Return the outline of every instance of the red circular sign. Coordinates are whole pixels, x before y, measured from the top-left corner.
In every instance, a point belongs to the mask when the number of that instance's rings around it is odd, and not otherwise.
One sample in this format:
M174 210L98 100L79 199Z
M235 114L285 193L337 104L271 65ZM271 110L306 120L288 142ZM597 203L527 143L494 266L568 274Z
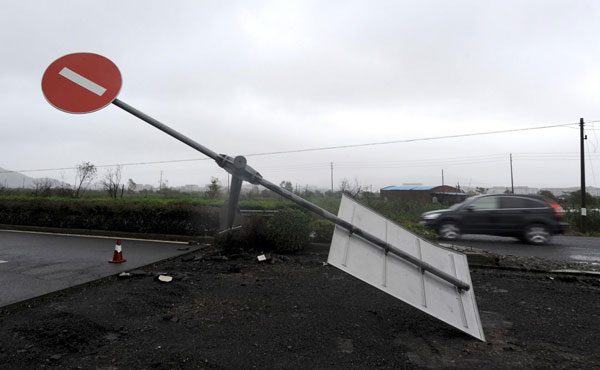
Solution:
M46 70L42 79L42 90L49 103L58 109L71 113L89 113L108 106L117 96L123 83L120 72L114 63L101 55L90 53L74 53L62 57L53 62Z

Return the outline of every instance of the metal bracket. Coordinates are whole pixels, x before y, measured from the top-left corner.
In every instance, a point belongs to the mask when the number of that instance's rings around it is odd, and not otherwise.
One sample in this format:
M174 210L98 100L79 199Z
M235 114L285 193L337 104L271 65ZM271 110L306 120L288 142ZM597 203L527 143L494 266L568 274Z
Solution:
M250 166L247 165L247 159L243 156L237 156L234 158L225 154L219 154L215 161L218 165L229 173L240 178L244 181L246 181L256 185L260 184L260 180L262 180L262 175L257 171Z

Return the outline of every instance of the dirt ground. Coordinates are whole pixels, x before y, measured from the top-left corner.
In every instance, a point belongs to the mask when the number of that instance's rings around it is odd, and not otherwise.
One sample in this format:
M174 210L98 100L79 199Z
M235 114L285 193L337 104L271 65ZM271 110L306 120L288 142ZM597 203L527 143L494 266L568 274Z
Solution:
M0 369L222 369L600 369L600 277L478 268L472 268L472 278L487 342L481 342L324 263L328 249L312 249L297 255L275 256L271 262L258 262L255 254L222 255L207 247L196 253L154 265L127 278L113 278L0 310ZM164 272L175 277L171 283L161 283L155 276Z

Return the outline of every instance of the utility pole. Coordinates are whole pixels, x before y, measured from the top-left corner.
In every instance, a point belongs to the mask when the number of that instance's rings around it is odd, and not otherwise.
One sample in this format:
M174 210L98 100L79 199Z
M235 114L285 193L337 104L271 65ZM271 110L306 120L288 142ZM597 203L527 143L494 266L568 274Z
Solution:
M512 153L510 153L510 164L511 182L511 193L514 194L514 187L513 174L512 157Z
M159 190L162 190L162 178L163 172L161 169L160 175L159 186Z
M334 186L333 171L334 167L333 162L330 163L331 169L331 191L333 194L334 190Z
M442 193L440 199L440 203L444 203L445 199L444 194L445 193L444 186L445 185L444 180L444 172L443 168L441 172L442 176Z
M585 172L584 149L584 140L587 138L584 134L584 119L580 117L580 154L581 176L581 232L585 232L586 224L585 220L587 215L586 202L586 195Z

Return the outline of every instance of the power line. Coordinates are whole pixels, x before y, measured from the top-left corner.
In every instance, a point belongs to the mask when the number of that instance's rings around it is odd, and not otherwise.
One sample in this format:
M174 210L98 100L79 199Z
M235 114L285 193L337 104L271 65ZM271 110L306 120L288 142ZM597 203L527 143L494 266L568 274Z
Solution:
M117 164L95 165L96 168L104 168L120 166L124 167L127 166L145 165L156 164L175 163L182 162L201 161L210 160L210 158L196 158L194 159L166 160L161 161L143 162L138 162ZM0 171L0 174L9 173L19 173L38 172L51 171L72 170L76 170L76 167L63 167L61 168L32 169L30 170L20 170Z
M429 158L412 160L392 161L336 161L336 169L384 169L407 168L435 167L442 166L446 167L466 165L471 165L493 163L501 163L505 161L507 153L501 154L494 154L466 157L457 157ZM297 163L291 164L287 163L265 165L260 168L262 173L296 172L322 170L330 169L330 162L307 163ZM579 153L567 152L565 153L513 153L513 160L517 160L522 162L541 161L555 161L560 160L579 161ZM595 154L587 153L594 158L600 160L600 154Z
M319 151L332 150L353 148L395 144L439 140L457 138L501 134L515 132L519 132L546 129L553 128L566 127L580 124L578 123L563 124L540 126L516 129L501 130L482 132L461 134L399 140L379 142L344 145L298 149L283 151L279 151L245 154L248 157L299 153ZM169 160L146 162L139 162L115 164L103 165L97 165L96 168L101 168L121 166L130 166L173 163L200 161L208 160L211 158L196 158L192 159L187 159ZM28 170L22 170L0 171L0 174L7 173L22 173L52 171L75 170L77 167L62 167L60 168L32 169ZM593 123L600 122L600 120L590 121L587 123Z
M377 169L386 168L401 168L420 167L465 165L500 162L505 161L506 154L491 154L472 157L432 158L412 160L396 161L340 161L336 162L336 168L342 169L345 168L373 168ZM531 161L574 161L579 160L579 154L574 152L560 152L556 153L513 153L514 160ZM319 162L317 163L286 163L281 165L275 164L261 166L261 172L280 172L288 170L293 171L308 171L328 168L331 162ZM119 166L128 166L186 162L210 160L210 158L199 158L194 159L170 160L165 161L143 162L139 162L109 165L98 165L97 168L105 168ZM77 167L64 167L62 168L51 168L30 170L12 171L1 171L0 174L7 173L37 172L67 170L75 170ZM600 153L592 153L588 152L588 157L600 160Z
M565 127L573 125L578 125L578 123L570 123L564 124L543 126L515 129L493 131L451 135L420 138L397 140L391 141L368 143L336 146L322 147L271 152L247 154L246 156L258 156L271 155L295 153L329 150L352 148L372 146L406 143L424 141L428 141L454 138L478 136L517 132L545 129L552 128ZM589 121L592 122L600 122L600 121Z

